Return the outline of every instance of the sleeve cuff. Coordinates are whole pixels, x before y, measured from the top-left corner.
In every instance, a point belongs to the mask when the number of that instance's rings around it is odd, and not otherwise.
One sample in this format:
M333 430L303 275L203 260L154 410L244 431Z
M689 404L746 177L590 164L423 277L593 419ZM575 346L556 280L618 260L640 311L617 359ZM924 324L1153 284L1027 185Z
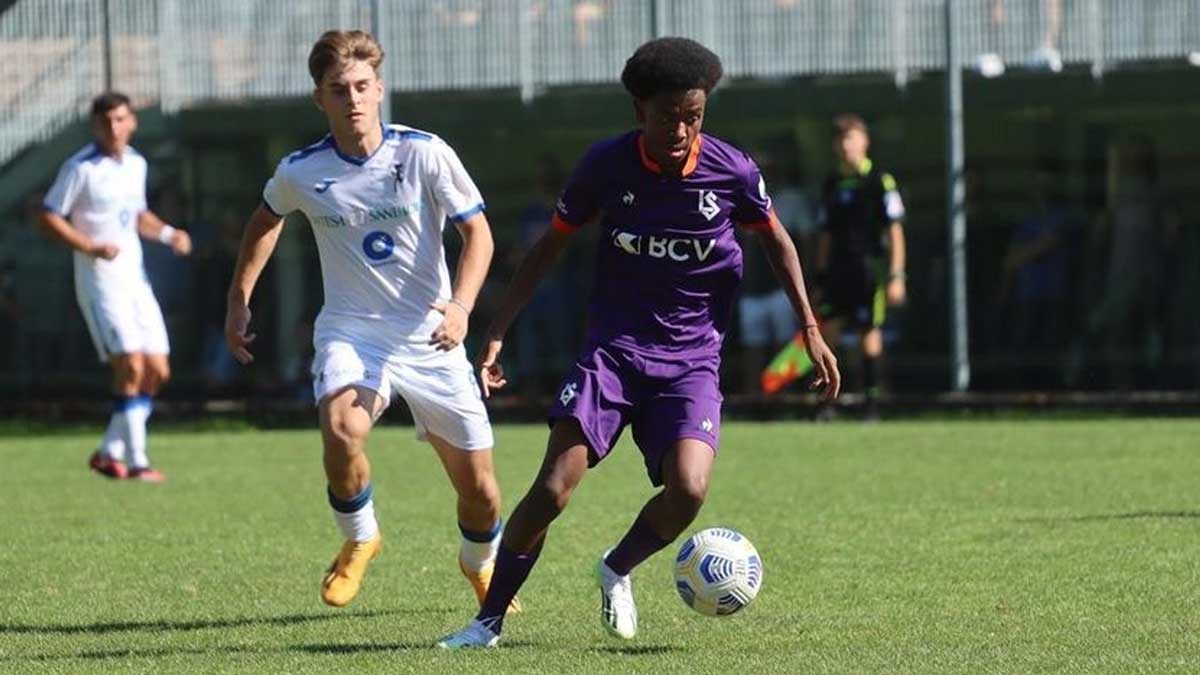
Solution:
M52 213L61 217L66 218L67 216L58 209L54 207L47 203L43 203L42 206L43 210Z
M569 223L563 220L556 211L552 218L552 225L553 229L561 233L567 234L571 234L577 231L580 226Z
M267 210L275 216L281 218L285 215L280 213L270 205L264 197L261 202L263 206Z
M460 223L473 216L484 211L485 209L485 204L481 202L475 206L460 212L449 217L453 222Z

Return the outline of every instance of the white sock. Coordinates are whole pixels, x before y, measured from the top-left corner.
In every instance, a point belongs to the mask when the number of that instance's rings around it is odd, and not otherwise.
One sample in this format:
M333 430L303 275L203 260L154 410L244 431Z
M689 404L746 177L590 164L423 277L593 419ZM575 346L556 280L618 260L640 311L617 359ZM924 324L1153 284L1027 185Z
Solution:
M333 513L338 527L344 538L358 542L365 542L375 537L379 530L372 498L362 508L353 512L342 512L334 509Z
M147 437L146 424L152 410L150 399L146 396L134 397L124 412L126 429L125 440L127 456L127 462L131 469L144 469L150 466L147 451Z
M369 483L357 496L348 500L344 500L334 495L332 491L327 489L328 498L338 527L344 538L358 542L368 541L376 536L379 531L373 501L373 485Z
M474 533L468 531L460 525L462 536L459 556L463 565L468 571L477 572L492 564L495 560L501 538L502 526L502 521L498 521L490 533ZM485 536L491 536L490 540L478 541Z
M110 417L110 421L107 427L99 447L101 454L117 461L124 461L126 447L122 435L123 423L122 411L114 411Z

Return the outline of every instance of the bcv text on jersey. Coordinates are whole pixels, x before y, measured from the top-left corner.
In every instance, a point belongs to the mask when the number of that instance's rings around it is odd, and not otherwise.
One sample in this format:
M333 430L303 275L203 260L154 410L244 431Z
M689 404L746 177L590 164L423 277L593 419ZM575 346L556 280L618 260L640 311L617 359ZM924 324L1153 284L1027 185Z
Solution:
M612 233L612 242L614 246L631 255L647 255L653 258L662 259L667 258L679 262L686 262L694 258L702 262L712 253L716 243L716 238L704 241L692 238L675 238L636 234L614 229Z

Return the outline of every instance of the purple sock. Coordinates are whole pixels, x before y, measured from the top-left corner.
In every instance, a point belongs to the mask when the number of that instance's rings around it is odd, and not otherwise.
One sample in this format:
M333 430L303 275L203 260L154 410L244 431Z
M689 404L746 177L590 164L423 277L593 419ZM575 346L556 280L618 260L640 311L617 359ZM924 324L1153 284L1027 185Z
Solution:
M632 569L658 551L671 543L662 539L654 531L641 513L633 525L618 544L607 556L605 562L612 571L623 576L629 574Z
M500 634L505 616L510 603L526 580L535 564L542 548L541 541L528 553L522 554L511 551L502 540L498 549L493 576L485 599L476 619L484 623L496 634Z

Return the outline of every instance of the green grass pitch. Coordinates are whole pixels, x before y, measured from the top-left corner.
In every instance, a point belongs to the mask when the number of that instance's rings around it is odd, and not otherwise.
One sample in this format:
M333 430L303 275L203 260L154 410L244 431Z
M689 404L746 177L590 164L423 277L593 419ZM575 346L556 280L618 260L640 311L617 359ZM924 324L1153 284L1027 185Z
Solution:
M382 426L369 445L385 545L354 605L341 611L319 602L317 582L340 543L324 497L317 431L151 431L152 454L171 479L165 486L109 482L86 472L85 461L100 431L0 437L0 501L0 672L493 673L775 673L1200 672L1200 420L987 420L824 425L728 423L706 506L693 528L725 524L746 533L764 555L765 585L754 605L727 619L695 615L677 599L669 573L675 545L634 572L642 624L636 641L620 644L603 633L591 571L598 553L617 540L651 491L631 441L589 475L552 531L541 561L521 595L528 612L509 620L500 651L444 654L431 647L440 636L463 625L474 612L474 598L456 570L457 535L452 494L432 451L404 428ZM525 490L540 460L547 432L540 426L499 426L497 463L507 511Z

